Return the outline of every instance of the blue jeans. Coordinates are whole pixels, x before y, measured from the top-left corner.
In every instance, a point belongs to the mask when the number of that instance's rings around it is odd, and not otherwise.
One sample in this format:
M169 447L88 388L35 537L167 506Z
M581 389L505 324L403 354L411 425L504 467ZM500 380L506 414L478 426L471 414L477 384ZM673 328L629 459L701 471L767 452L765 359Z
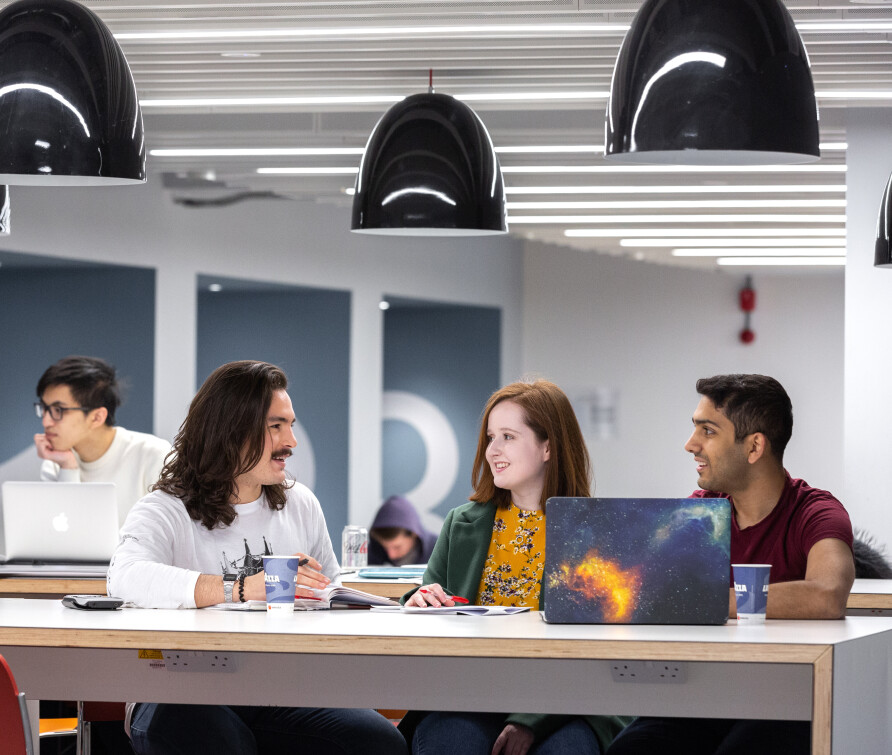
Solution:
M412 755L489 755L497 738L505 727L507 715L503 713L444 713L429 713L418 724L412 742ZM534 744L529 755L600 755L599 743L593 731L582 718L574 718L542 741Z
M198 753L213 753L217 755L272 755L297 753L319 755L396 755L408 752L404 738L390 722L375 711L362 709L325 709L258 706L222 706L144 703L136 706L131 721L131 739L134 751L139 755L194 755Z
M654 753L666 755L807 755L810 751L810 721L745 720L641 717L634 721L616 737L608 750L608 755L647 755Z

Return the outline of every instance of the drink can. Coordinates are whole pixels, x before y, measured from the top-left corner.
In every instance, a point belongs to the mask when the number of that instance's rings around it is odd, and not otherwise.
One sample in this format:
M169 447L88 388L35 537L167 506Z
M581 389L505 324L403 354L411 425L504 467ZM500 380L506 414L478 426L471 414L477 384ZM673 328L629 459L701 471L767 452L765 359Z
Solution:
M342 555L341 568L362 568L367 566L368 558L368 532L366 528L353 525L349 525L344 528L342 536Z

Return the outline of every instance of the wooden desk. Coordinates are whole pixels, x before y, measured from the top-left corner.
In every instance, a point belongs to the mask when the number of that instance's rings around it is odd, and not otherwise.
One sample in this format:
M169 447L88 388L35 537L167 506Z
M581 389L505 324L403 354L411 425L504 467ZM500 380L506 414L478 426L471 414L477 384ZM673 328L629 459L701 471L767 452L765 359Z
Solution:
M68 593L105 594L106 584L104 579L56 579L9 577L0 577L0 598L12 597L55 598ZM875 580L861 579L856 580L848 600L849 615L859 615L892 616L892 580ZM343 580L345 585L381 596L393 598L399 598L414 585L393 580L363 580L356 577L346 576Z
M892 616L892 580L856 579L847 603L848 615Z
M447 710L503 710L549 712L774 718L813 720L813 754L888 753L892 747L890 672L892 668L892 618L850 618L843 621L786 621L757 626L683 627L546 625L537 613L495 618L403 615L350 610L309 612L274 618L258 612L139 610L78 613L54 601L0 599L0 646L25 693L36 698L126 700L348 707L421 708ZM683 684L614 681L615 662L667 663L687 675ZM139 649L168 651L163 662L140 657ZM402 671L398 683L381 683L392 678L395 660Z
M105 579L74 579L15 577L0 577L0 598L14 597L47 598L57 598L70 593L105 594L107 589ZM414 583L403 582L395 580L366 580L347 576L342 581L347 586L385 597L398 598L414 586Z
M399 599L407 592L421 583L414 582L391 580L379 580L363 579L356 577L344 576L341 581L345 586L364 591L373 594L394 599Z

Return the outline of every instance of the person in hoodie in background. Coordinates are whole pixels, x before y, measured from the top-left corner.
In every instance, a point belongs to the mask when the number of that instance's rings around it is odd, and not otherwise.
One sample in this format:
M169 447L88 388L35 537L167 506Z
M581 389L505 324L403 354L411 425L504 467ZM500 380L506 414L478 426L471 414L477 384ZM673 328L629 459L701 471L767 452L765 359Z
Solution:
M437 534L428 531L423 527L419 514L409 500L401 496L394 495L388 498L379 509L371 526L368 556L368 565L385 565L400 566L410 564L426 564L437 540Z

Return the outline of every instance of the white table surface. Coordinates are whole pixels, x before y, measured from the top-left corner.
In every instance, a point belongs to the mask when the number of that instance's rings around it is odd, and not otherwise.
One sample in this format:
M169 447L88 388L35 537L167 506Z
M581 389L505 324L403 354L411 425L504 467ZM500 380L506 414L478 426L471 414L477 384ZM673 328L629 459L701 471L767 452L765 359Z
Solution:
M769 621L763 626L726 625L713 627L548 625L535 612L504 617L405 615L352 610L301 612L281 618L259 613L194 610L75 611L49 600L1 599L0 604L0 647L27 695L52 699L89 699L433 709L753 717L819 720L823 733L814 753L831 753L843 753L892 751L889 719L892 672L892 618L849 618L837 621ZM672 663L684 668L684 682L677 684L616 682L611 671L620 660L646 664ZM139 650L166 651L164 662L140 656Z

